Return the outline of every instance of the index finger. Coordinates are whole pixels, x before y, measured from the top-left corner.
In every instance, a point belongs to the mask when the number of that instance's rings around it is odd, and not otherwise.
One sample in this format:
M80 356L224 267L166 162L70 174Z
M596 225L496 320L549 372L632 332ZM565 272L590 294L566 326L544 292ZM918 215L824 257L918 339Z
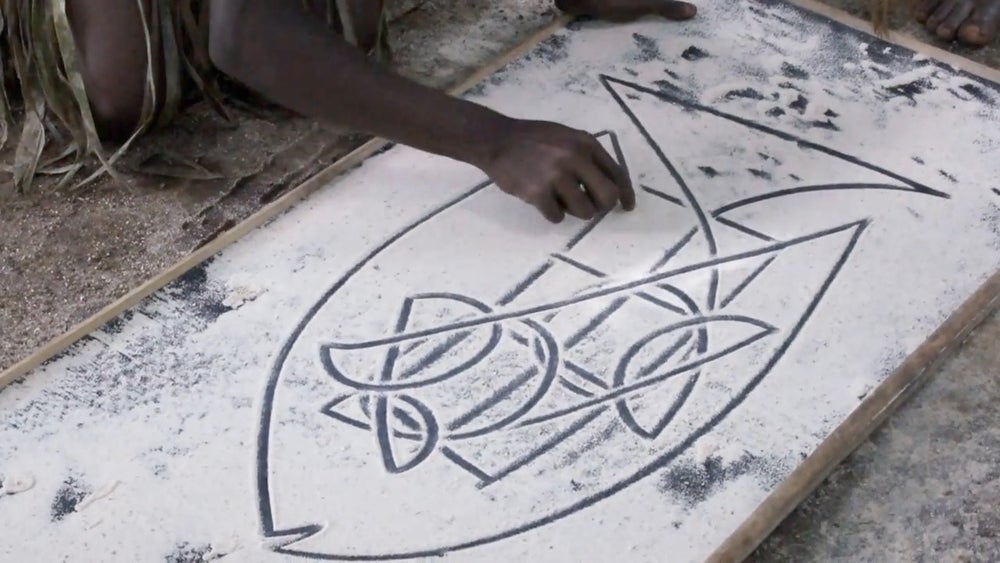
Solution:
M622 205L625 210L630 211L634 209L636 204L636 196L635 191L628 173L604 148L602 144L595 139L594 153L593 157L596 164L613 182L618 188Z
M697 12L697 8L692 4L685 2L673 0L668 0L658 4L657 12L660 16L670 20L686 20L695 16Z

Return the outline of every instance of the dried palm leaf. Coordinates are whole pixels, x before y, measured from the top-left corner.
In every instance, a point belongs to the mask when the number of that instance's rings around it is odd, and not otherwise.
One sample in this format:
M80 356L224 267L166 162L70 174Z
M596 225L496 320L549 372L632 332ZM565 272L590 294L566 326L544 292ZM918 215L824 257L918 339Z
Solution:
M10 101L7 95L7 82L8 66L6 62L5 50L0 46L0 150L4 148L9 137L9 127L13 120L13 116L10 105ZM0 9L0 45L2 44L2 39L6 34L6 19L2 9Z
M175 36L181 40L180 58L186 72L186 77L193 82L198 94L205 99L229 122L231 117L223 104L223 97L217 80L214 79L216 73L209 55L209 7L208 2L187 0L178 2L174 6L175 14Z
M14 97L23 101L20 136L11 168L14 190L21 191L32 185L37 174L58 174L62 176L58 186L67 185L86 164L96 159L100 165L97 170L74 186L79 189L107 173L115 176L114 165L130 148L138 137L151 129L169 123L179 111L185 94L186 78L203 94L211 98L216 109L222 110L222 96L215 82L209 78L211 67L207 51L207 2L200 0L153 0L149 4L136 0L143 26L146 58L162 65L162 99L158 99L154 65L147 65L145 97L139 122L127 141L107 157L100 141L84 83L79 57L66 9L66 0L1 0L0 8L0 149L4 146L15 123ZM55 148L59 156L41 161L49 144L65 144ZM63 163L72 156L72 164Z
M13 177L13 187L18 190L33 182L38 162L45 144L45 129L43 122L46 112L45 100L35 74L30 31L31 0L10 0L3 5L6 22L6 45L9 51L4 55L9 57L14 67L24 105L23 125L19 142L14 154Z
M98 168L72 186L77 190L108 174L117 179L115 166L141 135L172 121L187 100L187 95L207 100L227 121L231 120L223 102L224 98L208 50L209 1L202 0L135 0L141 16L146 58L158 64L147 64L144 99L138 124L125 142L107 156L101 143L84 84L81 63L67 13L66 0L0 0L0 149L5 146L18 113L21 121L19 137L12 166L0 168L10 170L15 191L26 190L40 174L59 176L57 187L68 186L87 165L97 161ZM357 45L354 23L344 0L325 0L327 22L340 24L346 39ZM372 54L381 61L389 59L387 11L383 9L380 19L377 43ZM163 84L156 83L158 69L163 78ZM42 158L50 147L56 155ZM14 100L21 101L21 108L15 107Z

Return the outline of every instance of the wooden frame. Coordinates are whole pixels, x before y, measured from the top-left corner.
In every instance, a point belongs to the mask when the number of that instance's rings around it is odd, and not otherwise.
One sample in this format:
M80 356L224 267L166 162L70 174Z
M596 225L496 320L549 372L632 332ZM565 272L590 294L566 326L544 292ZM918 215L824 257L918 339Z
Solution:
M853 451L897 408L916 391L943 359L955 351L974 329L1000 307L1000 271L993 275L844 420L757 508L710 556L709 561L727 562L743 560ZM373 139L272 203L262 208L239 224L111 304L0 374L0 389L18 379L196 266L282 213L301 200L389 145L387 140ZM519 45L448 90L451 95L461 95L566 25L571 18L563 16L535 33ZM924 43L909 35L891 33L884 39L986 79L1000 83L1000 71ZM862 20L813 0L784 0L789 3L864 32L871 32L871 26Z

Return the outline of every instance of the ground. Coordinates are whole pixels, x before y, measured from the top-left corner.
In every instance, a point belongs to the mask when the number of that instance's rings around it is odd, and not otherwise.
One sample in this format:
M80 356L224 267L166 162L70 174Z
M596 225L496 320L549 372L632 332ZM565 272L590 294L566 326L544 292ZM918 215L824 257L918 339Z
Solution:
M322 130L308 121L276 111L235 109L229 123L205 107L194 108L175 126L143 141L125 166L138 172L123 174L122 185L105 179L93 189L73 195L38 193L10 198L0 204L0 371L101 308L363 142L362 138ZM981 327L954 358L935 373L927 385L849 458L776 531L753 556L755 561L848 560L1000 560L1000 472L995 461L1000 439L1000 314ZM406 74L439 87L453 83L529 34L552 14L543 0L412 1L399 17L400 66ZM992 47L977 51L952 49L995 68L1000 62L1000 50ZM855 0L826 0L863 17L864 4ZM490 37L488 42L461 39L462 50L436 49L464 37ZM915 24L905 30L935 43Z
M996 462L1000 444L1000 367L1000 315L994 315L965 345L957 355L933 375L929 383L883 425L796 510L757 551L751 561L995 561L1000 560L1000 467Z

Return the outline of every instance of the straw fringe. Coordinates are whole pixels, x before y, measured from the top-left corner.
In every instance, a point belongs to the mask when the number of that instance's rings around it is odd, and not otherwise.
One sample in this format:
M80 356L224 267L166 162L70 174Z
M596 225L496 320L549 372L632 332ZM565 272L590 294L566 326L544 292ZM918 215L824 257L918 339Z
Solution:
M152 127L165 124L177 114L186 93L185 85L190 83L201 96L209 98L218 109L222 107L222 99L207 53L207 3L202 0L150 0L151 11L142 0L135 0L142 14L147 60L157 57L164 65L164 100L157 100L152 64L146 75L146 97L140 122L127 142L108 155L100 141L83 81L79 58L66 10L66 0L1 0L0 5L0 75L3 81L0 91L0 149L5 147L12 129L21 125L12 167L12 182L4 184L19 193L33 186L37 175L61 175L57 187L67 186L88 163L98 162L99 169L73 187L79 188L106 174L114 175L113 166L129 148L134 140ZM49 152L57 156L43 160L43 155Z
M79 57L66 11L66 0L0 0L0 149L5 148L14 128L20 127L13 164L0 167L12 174L12 182L0 182L0 196L6 190L22 193L33 186L38 176L59 176L56 187L82 188L107 174L116 177L114 167L142 134L169 123L190 99L206 99L224 118L229 119L221 87L208 53L209 0L137 0L143 23L147 60L158 60L163 66L162 99L158 99L153 65L147 65L145 96L140 121L126 142L108 154L100 141L84 85ZM339 22L348 39L355 43L353 22L343 0L326 0L326 20L329 26ZM377 44L372 54L383 62L389 57L386 15L383 10ZM79 180L81 171L96 163L96 170Z

